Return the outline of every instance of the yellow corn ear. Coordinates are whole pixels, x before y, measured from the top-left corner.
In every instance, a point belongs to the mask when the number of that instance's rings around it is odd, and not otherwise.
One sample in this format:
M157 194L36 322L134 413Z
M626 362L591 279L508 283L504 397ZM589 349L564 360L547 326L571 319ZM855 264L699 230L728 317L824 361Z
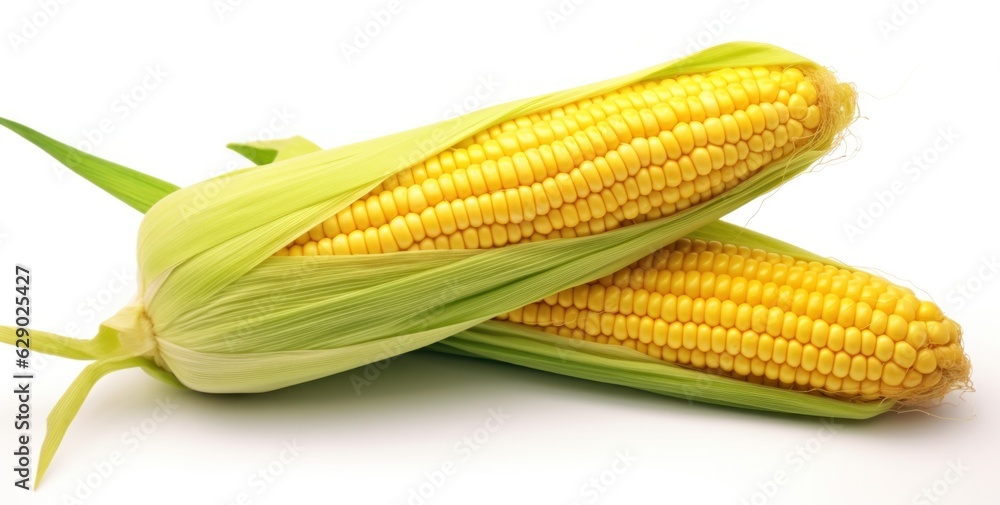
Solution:
M932 302L918 299L911 290L864 272L747 247L697 239L682 239L608 276L570 288L496 318L538 328L552 335L629 348L666 362L718 373L749 382L860 400L893 400L906 405L941 399L947 392L968 385L970 366L962 348L961 329Z
M494 248L526 241L586 236L675 213L719 195L757 173L764 166L783 159L815 135L824 118L837 116L843 97L824 68L771 66L724 68L707 72L644 81L532 114L520 116L482 130L383 181L371 192L308 231L276 254L295 256L363 254L405 250Z

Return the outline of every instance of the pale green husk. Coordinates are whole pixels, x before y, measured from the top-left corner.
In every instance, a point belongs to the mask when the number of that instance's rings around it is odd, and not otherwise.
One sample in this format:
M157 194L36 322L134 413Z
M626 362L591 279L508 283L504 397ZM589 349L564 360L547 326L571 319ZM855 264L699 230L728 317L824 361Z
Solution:
M671 216L588 237L527 243L490 250L426 251L364 256L301 258L273 257L274 253L301 234L356 200L389 176L491 125L621 87L632 82L734 66L796 66L828 76L825 70L813 62L774 46L735 42L615 79L542 96L511 102L434 124L342 147L282 159L276 153L273 163L222 175L165 195L173 186L92 157L10 121L1 122L139 210L149 209L138 233L139 293L134 301L102 326L101 335L112 344L109 348L62 340L50 349L99 348L101 352L66 393L49 420L49 432L41 452L38 476L40 481L66 429L93 383L109 371L130 366L160 369L158 376L172 377L188 388L215 393L267 391L318 378L425 346L556 291L606 275L716 219L800 173L827 152L854 114L853 92L843 84L829 90L839 106L808 144L721 196ZM13 343L13 328L0 326L0 341ZM266 162L266 147L252 146L257 160ZM106 183L107 174L119 174L122 186ZM310 146L295 142L292 148L307 152ZM35 334L44 348L46 335Z

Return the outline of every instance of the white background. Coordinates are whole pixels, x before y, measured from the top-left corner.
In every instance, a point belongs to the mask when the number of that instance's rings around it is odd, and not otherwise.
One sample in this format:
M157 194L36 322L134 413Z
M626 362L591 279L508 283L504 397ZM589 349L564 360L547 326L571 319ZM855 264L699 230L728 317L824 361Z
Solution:
M863 268L893 274L937 302L963 325L977 392L953 398L933 416L912 413L826 426L816 419L761 414L702 405L505 365L425 353L400 357L357 393L347 373L281 391L253 396L215 396L174 389L134 370L113 374L97 384L70 430L39 492L13 488L14 395L0 393L0 503L164 503L229 504L245 492L248 503L603 503L995 503L997 464L998 358L1000 279L986 265L1000 254L996 184L1000 69L995 4L907 0L810 4L788 1L627 2L610 0L473 2L406 1L374 38L348 59L343 49L388 1L332 2L233 0L188 2L66 1L44 14L51 1L15 0L0 5L0 114L75 145L90 138L93 153L179 184L190 184L246 163L222 147L229 141L300 134L329 147L436 121L451 109L483 105L473 98L480 82L495 82L486 101L500 102L618 76L720 41L753 40L775 43L823 63L857 86L862 115L835 161L824 164L728 219ZM134 237L142 216L54 163L41 151L7 131L0 131L0 270L0 290L13 291L13 266L17 261L33 268L33 320L37 328L86 338L134 294ZM40 450L45 415L85 363L51 358L38 372L31 397L33 450ZM13 353L3 349L0 391L12 389ZM490 408L508 417L498 431L483 436ZM163 422L152 422L158 399L177 406ZM299 455L277 464L285 442L300 445ZM0 296L4 325L12 322L13 300ZM130 108L120 100L122 93L143 97ZM914 171L913 156L934 160ZM262 468L278 476L248 480ZM787 474L781 485L771 483L776 471ZM96 473L114 459L109 476ZM476 450L462 441L479 436ZM447 464L450 475L434 477Z

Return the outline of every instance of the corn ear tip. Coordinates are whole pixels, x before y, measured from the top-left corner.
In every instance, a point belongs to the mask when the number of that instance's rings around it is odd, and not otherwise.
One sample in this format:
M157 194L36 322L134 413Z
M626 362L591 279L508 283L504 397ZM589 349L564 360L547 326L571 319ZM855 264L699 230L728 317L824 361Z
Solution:
M823 111L814 144L815 148L826 150L847 135L847 128L860 117L857 101L857 92L854 84L839 81L831 70L820 66L805 69L806 77L816 85L819 104Z
M962 349L962 353L956 362L945 368L941 369L941 378L935 385L907 389L899 400L899 407L903 408L920 410L919 407L934 407L943 403L947 395L955 391L960 391L959 395L969 392L976 392L971 378L972 366L971 361L962 344L962 331L960 327L956 342Z

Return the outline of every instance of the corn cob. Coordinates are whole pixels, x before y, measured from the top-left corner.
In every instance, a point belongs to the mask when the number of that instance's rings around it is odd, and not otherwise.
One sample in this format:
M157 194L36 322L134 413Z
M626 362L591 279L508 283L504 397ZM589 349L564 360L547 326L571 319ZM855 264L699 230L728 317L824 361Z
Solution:
M633 349L666 362L719 373L758 384L811 391L860 400L888 399L907 404L939 399L947 392L966 385L970 366L961 346L961 328L932 302L918 300L910 290L864 272L715 241L682 239L608 276L563 291L500 316L496 319L535 327L553 335Z
M837 107L836 96L830 94L828 77L815 71L776 67L726 68L706 73L646 81L535 114L521 116L483 130L383 181L364 197L314 227L276 254L295 256L378 253L405 250L488 248L527 241L592 235L630 224L673 214L723 193L755 174L759 169L790 154L813 136L832 107Z

